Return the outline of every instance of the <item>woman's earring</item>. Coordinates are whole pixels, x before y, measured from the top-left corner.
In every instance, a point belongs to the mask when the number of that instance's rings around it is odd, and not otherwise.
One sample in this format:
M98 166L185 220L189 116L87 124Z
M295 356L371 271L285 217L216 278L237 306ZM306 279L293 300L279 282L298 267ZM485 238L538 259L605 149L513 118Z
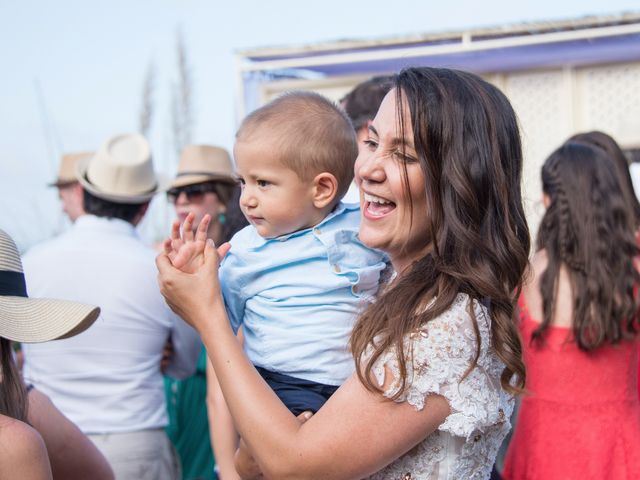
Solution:
M226 215L224 211L221 211L218 213L217 220L220 225L224 225L226 222Z

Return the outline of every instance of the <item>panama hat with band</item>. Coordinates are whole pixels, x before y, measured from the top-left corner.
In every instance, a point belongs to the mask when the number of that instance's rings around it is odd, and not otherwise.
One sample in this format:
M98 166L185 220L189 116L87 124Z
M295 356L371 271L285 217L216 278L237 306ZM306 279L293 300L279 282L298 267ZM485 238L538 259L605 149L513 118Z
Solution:
M77 182L76 171L77 164L82 161L88 159L94 155L94 152L80 152L76 153L69 153L62 156L59 167L58 175L54 182L49 183L48 186L60 188Z
M16 245L11 237L5 232L0 229L0 336L10 340L25 343L33 343L65 338L79 334L92 325L99 316L100 311L98 307L65 300L28 298L21 260Z
M234 173L230 155L224 148L206 145L189 145L184 148L178 165L176 176L170 188L176 188L188 185L212 181L216 181L231 184L235 184Z
M144 203L152 198L157 193L166 190L169 183L167 179L155 173L149 143L141 134L124 134L113 137L104 143L92 157L78 163L76 172L78 180L86 191L98 198L116 203L138 204Z

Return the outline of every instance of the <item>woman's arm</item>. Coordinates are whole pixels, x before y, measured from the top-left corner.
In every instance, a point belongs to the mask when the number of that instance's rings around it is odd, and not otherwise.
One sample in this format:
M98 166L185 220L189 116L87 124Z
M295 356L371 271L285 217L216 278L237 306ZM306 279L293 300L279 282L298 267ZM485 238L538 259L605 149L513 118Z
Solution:
M247 480L255 480L264 478L260 469L251 453L244 442L240 440L238 448L235 455L235 466L236 470L242 479ZM313 416L309 410L298 415L297 420L302 424Z
M212 447L218 469L218 474L221 480L239 480L240 478L234 467L234 458L238 443L239 438L237 433L230 413L225 401L212 365L208 359L206 371L207 375L207 399L208 415Z
M69 420L55 407L48 397L34 389L29 392L28 398L29 402L28 417L29 421L42 437L47 449L54 479L85 478L95 480L112 480L114 476L110 466L105 458L93 443Z
M350 378L330 399L321 410L303 425L290 413L251 365L234 336L227 318L217 279L218 255L212 243L208 242L204 249L203 264L191 273L185 273L175 268L166 253L159 255L157 262L162 293L171 307L183 318L198 330L206 347L237 429L253 454L265 477L282 479L293 478L359 478L376 472L409 450L437 428L449 414L449 405L443 397L431 394L423 410L419 411L407 403L397 403L386 400L381 395L369 392L355 377ZM206 222L202 222L195 237L185 223L185 241L192 244L199 242L203 246L206 238Z

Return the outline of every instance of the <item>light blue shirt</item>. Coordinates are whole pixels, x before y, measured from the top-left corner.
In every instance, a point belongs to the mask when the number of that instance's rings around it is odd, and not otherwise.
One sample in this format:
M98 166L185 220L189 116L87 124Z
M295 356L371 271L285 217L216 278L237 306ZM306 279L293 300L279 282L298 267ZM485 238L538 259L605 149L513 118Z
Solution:
M279 373L328 385L340 385L354 372L354 361L348 349L348 341L356 316L372 300L378 289L380 274L386 266L384 254L363 245L357 237L360 218L359 205L341 203L325 219L313 228L271 239L261 238L253 226L245 227L230 240L232 246L220 269L220 282L229 318L236 331L243 324L246 353L254 365Z

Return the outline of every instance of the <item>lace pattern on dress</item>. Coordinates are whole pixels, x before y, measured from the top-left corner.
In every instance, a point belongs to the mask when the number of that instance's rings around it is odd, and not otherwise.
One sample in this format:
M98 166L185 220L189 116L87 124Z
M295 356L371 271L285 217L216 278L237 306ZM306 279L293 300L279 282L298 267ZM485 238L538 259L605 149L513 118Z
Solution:
M459 294L448 310L416 332L406 336L404 343L405 352L413 357L407 363L407 388L396 401L407 402L420 411L425 407L426 397L431 394L441 395L448 401L451 412L437 430L411 451L372 477L376 479L417 479L448 478L483 479L488 478L499 447L510 428L509 417L513 408L513 398L501 388L500 377L505 366L491 349L490 317L485 307L476 301L471 302L467 294ZM394 349L389 349L373 365L373 372L380 386L385 383L385 369L393 378L384 395L390 398L398 391L400 375ZM480 335L480 354L476 366L465 376L476 354L477 341L469 308L473 308Z

